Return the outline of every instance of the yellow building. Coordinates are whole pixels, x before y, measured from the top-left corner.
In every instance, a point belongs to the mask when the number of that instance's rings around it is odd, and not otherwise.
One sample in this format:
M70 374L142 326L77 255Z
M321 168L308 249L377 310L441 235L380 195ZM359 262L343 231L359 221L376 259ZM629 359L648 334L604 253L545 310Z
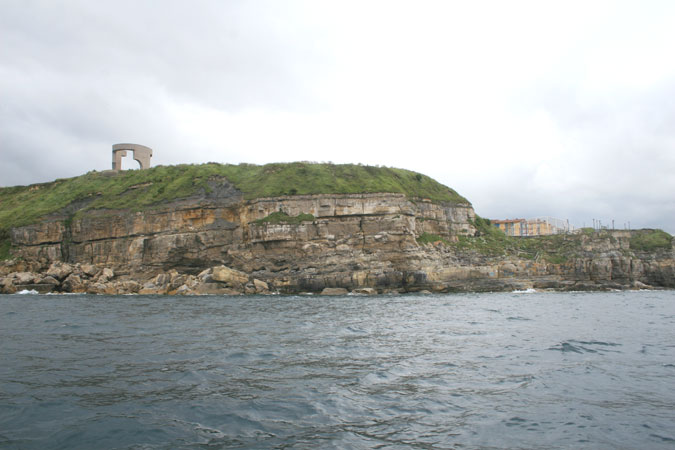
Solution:
M504 232L507 236L523 236L526 229L526 223L527 223L525 219L508 219L504 220L491 220L492 224Z
M530 219L517 219L495 220L491 221L493 225L501 230L508 236L536 236L557 234L571 232L573 229L567 221L550 217L541 217Z

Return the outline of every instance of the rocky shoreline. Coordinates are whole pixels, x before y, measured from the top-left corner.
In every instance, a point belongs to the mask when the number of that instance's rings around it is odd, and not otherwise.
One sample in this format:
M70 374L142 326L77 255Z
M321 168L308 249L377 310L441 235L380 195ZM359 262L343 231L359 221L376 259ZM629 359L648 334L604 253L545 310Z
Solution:
M240 271L222 265L206 269L196 275L180 273L174 269L160 273L149 279L133 279L126 275L116 275L112 268L99 268L90 264L69 264L55 261L45 272L15 271L7 272L13 268L23 268L22 262L8 261L3 264L1 273L9 272L0 277L0 294L14 294L28 291L43 294L85 294L122 295L136 294L141 295L256 295L314 293L325 295L344 295L348 293L366 295L386 294L446 292L495 291L539 290L556 291L577 291L665 289L660 286L652 286L636 280L626 283L607 280L591 280L585 281L563 280L548 276L543 276L532 279L515 278L503 279L477 287L475 283L467 282L463 287L446 285L442 288L429 284L430 290L412 285L410 289L392 288L378 288L364 286L348 289L344 287L326 287L318 291L297 292L280 289L274 282L270 283Z
M45 294L69 294L76 293L118 295L138 294L143 295L232 295L255 294L267 295L280 293L272 288L264 281L251 277L244 273L224 266L218 266L204 270L197 275L181 274L174 270L159 274L148 280L142 281L130 279L128 276L116 277L114 271L108 267L100 269L90 264L69 264L57 262L52 264L44 273L25 272L11 272L0 278L0 294L13 294L29 291ZM325 288L321 293L325 295L338 295L350 293L345 288ZM377 294L377 290L370 288L358 288L351 293L370 295ZM17 266L14 261L10 261L5 267Z

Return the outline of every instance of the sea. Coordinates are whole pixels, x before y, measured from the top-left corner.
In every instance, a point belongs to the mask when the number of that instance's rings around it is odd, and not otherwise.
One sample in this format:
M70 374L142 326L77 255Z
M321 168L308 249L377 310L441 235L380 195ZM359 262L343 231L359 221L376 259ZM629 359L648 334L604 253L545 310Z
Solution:
M571 292L566 293L525 291L506 293L356 296L207 296L191 297L59 295L0 295L0 449L477 449L675 449L675 291Z

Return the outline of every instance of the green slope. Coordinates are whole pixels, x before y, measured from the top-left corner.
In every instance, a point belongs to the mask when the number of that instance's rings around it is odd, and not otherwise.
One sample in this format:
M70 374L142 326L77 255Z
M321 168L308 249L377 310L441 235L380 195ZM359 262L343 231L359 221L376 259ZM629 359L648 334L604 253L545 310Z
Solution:
M47 215L72 209L71 213L83 209L122 209L143 210L169 201L201 194L210 190L208 181L223 176L244 194L245 199L290 195L342 193L374 193L379 192L402 193L411 198L427 198L433 201L469 204L467 200L451 189L426 176L407 170L373 166L300 163L276 163L259 166L250 164L228 165L210 163L198 165L159 166L146 170L123 171L113 175L100 172L91 172L81 176L35 185L0 188L0 230L32 223Z

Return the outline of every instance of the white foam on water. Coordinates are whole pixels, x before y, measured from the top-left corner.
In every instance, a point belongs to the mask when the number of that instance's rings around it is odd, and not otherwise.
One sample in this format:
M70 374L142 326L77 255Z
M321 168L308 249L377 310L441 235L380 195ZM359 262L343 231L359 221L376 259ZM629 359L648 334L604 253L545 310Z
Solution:
M26 289L16 292L17 295L22 295L33 294L31 295L39 294L38 291L34 290L27 290Z

